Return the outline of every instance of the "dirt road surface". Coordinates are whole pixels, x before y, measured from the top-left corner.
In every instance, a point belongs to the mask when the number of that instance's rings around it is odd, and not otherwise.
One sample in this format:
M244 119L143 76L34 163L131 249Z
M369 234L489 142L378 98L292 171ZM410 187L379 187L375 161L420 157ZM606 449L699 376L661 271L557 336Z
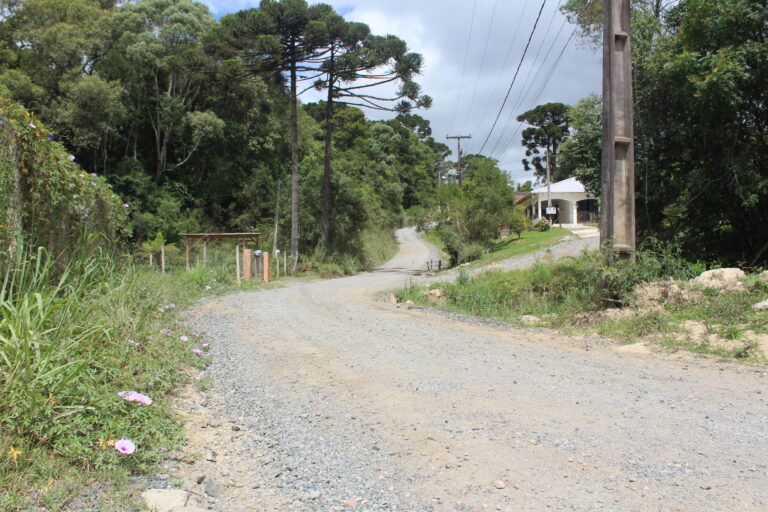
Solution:
M593 339L573 339L542 329L514 329L455 320L437 312L389 304L381 294L416 278L434 249L409 230L400 230L401 253L381 270L349 278L299 283L288 287L209 299L190 314L189 325L208 334L213 362L205 373L216 382L211 390L186 397L192 448L208 455L180 468L186 482L216 511L483 511L596 510L631 511L768 511L768 396L766 369L649 352Z

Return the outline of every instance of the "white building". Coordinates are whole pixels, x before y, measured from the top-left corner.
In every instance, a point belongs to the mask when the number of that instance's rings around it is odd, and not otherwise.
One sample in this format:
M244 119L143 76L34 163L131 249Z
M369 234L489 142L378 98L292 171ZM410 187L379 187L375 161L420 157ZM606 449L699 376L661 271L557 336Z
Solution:
M543 217L547 217L555 223L560 224L596 223L599 217L597 199L586 191L584 186L575 178L570 178L550 185L549 192L546 185L538 187L517 200L516 204L522 205L525 209L527 218L531 218L534 223ZM548 198L549 193L552 208L555 208L555 213L547 216Z

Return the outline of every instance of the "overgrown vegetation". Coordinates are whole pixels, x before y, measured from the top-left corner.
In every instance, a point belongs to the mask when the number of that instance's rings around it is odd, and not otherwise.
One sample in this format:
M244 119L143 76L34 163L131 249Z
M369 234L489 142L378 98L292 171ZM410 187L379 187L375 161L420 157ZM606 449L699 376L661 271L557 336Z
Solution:
M93 180L111 184L126 204L134 241L140 244L161 233L168 242L177 243L180 232L221 231L255 231L272 234L276 215L278 246L284 252L299 245L302 256L312 259L324 237L322 261L347 267L355 259L363 269L370 263L359 252L369 232L400 227L401 210L428 200L435 192L435 170L448 153L448 147L433 140L428 121L407 112L430 105L416 81L422 62L397 35L375 36L365 24L348 22L326 4L309 5L305 0L262 1L258 6L214 20L205 5L189 0L142 0L127 2L92 0L4 2L0 31L0 89L40 117L56 137L76 157L76 162L101 175ZM368 121L361 109L351 104L389 108L401 115L386 121ZM296 96L310 88L330 89L329 102L302 105ZM350 79L371 75L366 84L387 81L393 90L349 88Z
M515 192L507 174L499 169L496 160L478 155L469 155L466 160L462 185L454 184L442 184L438 186L435 199L428 202L426 207L417 206L409 210L409 219L418 229L425 230L429 228L434 229L434 235L440 238L439 246L449 255L451 266L479 259L498 238L502 228L506 226L519 236L529 227L529 221L524 215L520 207L515 206Z
M197 296L227 287L228 273L200 269L187 274L164 278L117 261L101 250L81 251L63 266L42 249L35 253L24 251L0 273L0 378L5 398L0 405L0 508L11 511L35 504L56 509L78 492L86 477L105 475L104 471L139 471L153 468L167 450L182 440L182 426L171 416L169 397L182 381L184 368L205 365L206 341L178 327L174 310ZM151 397L151 406L128 401L117 393L134 390ZM123 455L114 446L119 439L129 439L137 446L134 453Z
M632 0L631 4L633 67L635 94L636 211L639 240L652 236L678 245L687 259L702 259L714 265L748 268L768 265L768 164L765 157L768 138L768 111L765 107L768 91L763 85L768 81L768 43L765 37L768 18L765 2L749 0L684 0L664 3L657 0ZM600 102L594 95L580 102L569 113L575 138L561 146L561 162L594 192L600 193ZM594 0L568 0L561 9L579 26L583 36L597 47L602 36L602 2Z
M426 295L424 288L410 287L398 292L398 298L468 314L494 318L517 325L525 323L616 337L624 342L652 337L672 347L741 358L760 358L756 346L748 340L746 334L756 335L768 333L768 313L752 309L752 305L765 299L768 283L754 277L748 280L743 291L730 293L707 290L693 293L691 299L662 301L650 307L639 306L635 303L637 286L641 284L672 279L685 283L706 269L702 264L691 264L681 257L680 252L654 241L638 252L637 261L619 260L608 266L604 255L593 253L555 263L541 261L529 269L508 272L492 271L472 277L465 273L460 274L455 282L433 284L430 289L440 289L439 295ZM687 321L701 322L703 332L693 338L687 335L683 323ZM746 343L730 346L719 342L708 334L714 334L724 339L744 339Z

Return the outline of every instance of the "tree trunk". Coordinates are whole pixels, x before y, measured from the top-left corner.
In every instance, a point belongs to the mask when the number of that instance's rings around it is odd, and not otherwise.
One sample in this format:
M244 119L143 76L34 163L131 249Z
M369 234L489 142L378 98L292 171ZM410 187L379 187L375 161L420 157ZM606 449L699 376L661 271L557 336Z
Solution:
M333 69L333 54L331 54L328 87L328 92L325 116L326 123L325 132L325 143L324 166L322 198L322 235L321 242L323 250L329 249L331 245L330 232L331 189L332 162L331 164L332 152L332 140L334 116L333 88L335 79Z
M280 200L282 179L279 179L277 185L276 198L275 213L274 224L273 241L272 254L277 258L278 240L279 219L280 209Z
M22 198L21 175L18 162L18 151L16 137L7 119L4 119L0 127L0 160L4 161L4 166L10 170L9 177L8 202L6 206L7 228L8 237L7 246L9 261L13 261L17 254L22 236Z
M299 224L300 206L299 202L300 198L299 189L298 130L297 95L297 67L295 42L292 42L291 50L290 79L290 117L291 139L290 147L291 157L292 190L291 219L291 252L293 259L293 269L295 273L297 264L299 251Z

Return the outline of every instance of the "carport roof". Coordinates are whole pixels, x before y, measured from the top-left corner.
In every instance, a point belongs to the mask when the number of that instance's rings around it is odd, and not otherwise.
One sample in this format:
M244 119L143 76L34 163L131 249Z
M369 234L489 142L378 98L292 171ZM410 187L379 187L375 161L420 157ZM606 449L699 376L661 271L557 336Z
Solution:
M551 193L585 193L586 191L584 185L575 178L568 178L568 179L553 183L550 187ZM532 194L542 194L547 193L547 188L545 184L544 186L533 189Z

